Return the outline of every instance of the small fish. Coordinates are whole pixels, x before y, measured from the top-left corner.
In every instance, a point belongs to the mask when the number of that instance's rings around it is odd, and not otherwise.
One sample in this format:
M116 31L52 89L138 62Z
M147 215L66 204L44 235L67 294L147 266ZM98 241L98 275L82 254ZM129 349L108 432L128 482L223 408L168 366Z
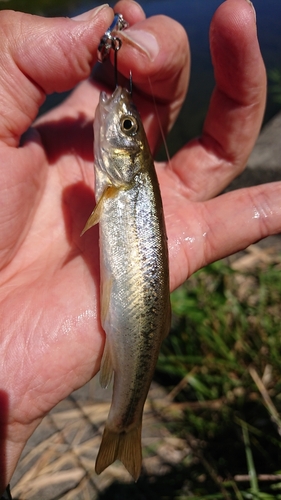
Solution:
M101 93L94 124L94 144L97 205L88 220L83 232L99 222L101 285L101 322L107 337L101 365L100 382L102 387L107 387L114 372L114 382L112 402L96 462L96 473L100 473L117 459L121 460L136 482L140 474L142 461L141 434L143 409L157 361L162 341L168 334L170 326L170 306L167 240L160 191L153 161L140 116L133 102L129 91L119 86L109 98L105 92Z

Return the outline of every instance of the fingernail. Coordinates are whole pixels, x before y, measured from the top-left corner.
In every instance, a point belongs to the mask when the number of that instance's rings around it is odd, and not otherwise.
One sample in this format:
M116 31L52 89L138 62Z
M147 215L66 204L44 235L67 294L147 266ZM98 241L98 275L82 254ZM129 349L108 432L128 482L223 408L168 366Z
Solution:
M251 6L254 13L255 20L256 22L256 11L254 6L251 0L246 0L249 5Z
M108 4L104 4L100 6L83 13L77 16L72 17L71 19L75 21L88 21L92 19L94 17L102 10L105 8L108 8L109 6Z
M156 58L159 52L159 46L156 37L149 32L142 30L132 29L128 28L128 29L122 32L122 39L125 39L129 43L136 49L141 51L146 54L148 58L152 61Z

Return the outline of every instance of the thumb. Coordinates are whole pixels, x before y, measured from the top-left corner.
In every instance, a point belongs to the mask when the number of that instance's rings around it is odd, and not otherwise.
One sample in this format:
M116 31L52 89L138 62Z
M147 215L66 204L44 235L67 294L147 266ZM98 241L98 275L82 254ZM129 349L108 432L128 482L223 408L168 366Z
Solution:
M114 12L105 4L73 19L65 18L45 18L12 11L1 11L0 16L1 35L0 47L0 141L11 146L17 146L21 136L27 129L35 118L39 107L44 101L46 94L65 91L73 88L76 84L90 75L91 69L96 60L96 50L100 39L112 21Z

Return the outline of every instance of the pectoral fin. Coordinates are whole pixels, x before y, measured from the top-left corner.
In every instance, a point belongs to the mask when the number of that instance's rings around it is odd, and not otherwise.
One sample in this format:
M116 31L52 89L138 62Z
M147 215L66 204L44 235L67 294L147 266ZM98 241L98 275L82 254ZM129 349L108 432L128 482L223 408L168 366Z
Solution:
M89 229L95 225L100 221L104 201L112 197L117 193L120 188L116 188L115 186L107 186L103 192L97 204L86 223L86 224L80 236L81 236Z

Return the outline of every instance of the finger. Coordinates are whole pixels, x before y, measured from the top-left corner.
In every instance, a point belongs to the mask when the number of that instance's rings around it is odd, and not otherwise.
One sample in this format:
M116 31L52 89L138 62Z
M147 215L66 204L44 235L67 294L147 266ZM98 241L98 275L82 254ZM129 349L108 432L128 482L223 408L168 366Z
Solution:
M169 214L167 220L171 275L172 279L171 286L173 290L186 280L192 273L210 263L239 251L256 242L270 235L277 234L281 232L281 181L247 188L227 193L208 201L194 204L186 201L177 217L174 212L170 222ZM172 207L167 207L168 215Z
M4 143L14 146L18 145L20 137L33 121L46 94L68 90L73 87L80 81L88 77L92 66L96 59L96 51L100 38L111 22L113 17L112 10L107 6L102 6L87 13L75 20L60 18L48 19L11 11L1 11L0 16L0 23L2 30L0 45L1 58L0 63L0 68L2 76L0 114L0 137Z
M114 63L114 57L112 53L112 65L109 59L101 64L97 64L93 72L94 77L91 81L87 81L75 89L61 105L50 112L42 118L40 118L40 123L44 122L48 122L50 117L65 117L63 116L74 117L78 113L82 113L91 120L95 117L95 110L99 99L99 95L101 88L98 83L102 82L108 86L108 92L112 92L115 86L114 75L115 72L113 67ZM130 26L145 19L145 13L139 4L133 0L121 0L114 6L114 10L117 14L123 12L124 18L127 23ZM115 35L121 36L120 31ZM119 66L119 56L118 58L118 68ZM91 106L88 105L90 101ZM95 86L93 83L95 80Z
M258 241L270 235L276 234L281 231L281 205L280 201L281 189L281 182L276 183L271 183L240 190L225 194L218 198L206 202L205 207L205 219L209 228L212 230L207 235L206 243L205 262L208 263L226 256L245 248L249 245Z
M145 13L142 8L136 1L132 0L121 0L115 4L114 8L114 12L117 13L122 13L126 21L128 22L129 26L130 26L136 23L145 19L146 17Z
M129 14L130 27L118 34L122 41L122 46L118 54L118 71L128 79L131 71L133 80L133 98L141 114L152 151L154 152L163 135L169 131L174 123L185 97L189 78L190 55L187 36L183 27L174 20L164 16L155 16L144 20L137 3L126 0L123 0L116 5L115 10L121 13L126 20ZM107 71L102 67L103 77L99 75L105 83L110 82ZM113 76L113 68L109 69L111 77ZM157 111L155 108L156 101Z
M189 196L195 199L207 199L221 192L225 186L243 170L258 135L262 121L264 111L266 94L266 74L259 47L255 19L255 14L250 4L244 0L227 0L218 9L213 19L210 32L210 37L212 56L216 81L216 86L213 95L201 138L190 143L173 158L172 165L173 171L181 180Z
M133 99L141 113L152 151L156 149L162 137L172 126L180 109L186 93L189 76L189 47L186 33L180 24L173 20L164 16L156 16L145 20L143 12L136 2L122 0L117 5L115 9L119 11L130 24L130 28L117 33L122 40L122 45L118 53L118 70L124 77L128 78L131 71L133 76ZM114 58L112 53L112 64L99 64L94 73L94 86L97 92L93 92L93 82L84 82L65 102L60 112L70 114L82 112L87 114L89 119L93 118L100 90L106 90L110 93L114 88ZM119 79L119 85L128 83Z

